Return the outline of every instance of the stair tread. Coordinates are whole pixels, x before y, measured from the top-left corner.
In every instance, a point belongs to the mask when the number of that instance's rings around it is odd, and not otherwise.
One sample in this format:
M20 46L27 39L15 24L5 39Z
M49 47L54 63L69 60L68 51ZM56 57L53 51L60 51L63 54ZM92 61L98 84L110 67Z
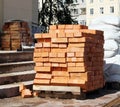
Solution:
M0 74L0 78L1 77L14 76L20 75L31 74L35 74L35 71L34 70L30 70L28 71L16 72L8 73Z
M22 61L20 62L14 62L4 63L0 63L0 66L13 65L22 64L26 64L33 63L34 65L34 61Z
M4 85L0 85L0 90L5 89L17 87L19 87L22 82L24 85L29 85L33 84L33 80L29 81L26 81L20 82L9 84Z

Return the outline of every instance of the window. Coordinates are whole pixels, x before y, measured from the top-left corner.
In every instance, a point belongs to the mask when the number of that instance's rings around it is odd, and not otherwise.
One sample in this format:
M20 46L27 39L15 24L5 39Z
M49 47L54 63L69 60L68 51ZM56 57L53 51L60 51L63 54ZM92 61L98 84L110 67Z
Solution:
M114 6L111 6L110 9L110 13L114 13Z
M90 3L93 3L93 0L90 0Z
M104 14L104 8L102 7L100 7L100 14Z
M73 15L77 15L78 13L78 9L71 9L71 14Z
M81 8L80 10L80 14L83 15L87 14L86 13L86 8Z
M84 0L81 0L82 3L84 3Z
M94 9L92 7L90 10L90 14L93 15L94 13Z

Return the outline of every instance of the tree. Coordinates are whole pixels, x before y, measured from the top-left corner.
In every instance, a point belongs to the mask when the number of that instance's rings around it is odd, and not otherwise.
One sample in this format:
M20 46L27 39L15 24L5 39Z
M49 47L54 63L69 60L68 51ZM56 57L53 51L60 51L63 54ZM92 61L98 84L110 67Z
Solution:
M39 25L44 26L45 26L47 32L49 25L58 24L72 24L77 23L71 18L70 11L69 12L68 7L63 5L63 4L62 0L46 0L43 4L42 9L39 13Z

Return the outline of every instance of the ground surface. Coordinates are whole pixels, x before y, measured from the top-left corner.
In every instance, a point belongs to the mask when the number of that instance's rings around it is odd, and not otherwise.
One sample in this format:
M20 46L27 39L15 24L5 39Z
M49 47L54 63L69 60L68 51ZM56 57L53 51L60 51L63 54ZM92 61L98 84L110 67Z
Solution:
M95 92L93 93L87 94L87 98L85 100L81 100L77 99L71 97L71 99L67 99L53 98L48 97L44 98L37 97L27 98L21 98L21 96L20 96L9 98L0 99L0 107L104 107L108 103L116 99L116 98L120 98L120 91L107 90L103 90L99 92ZM118 102L113 105L115 106L109 106L112 107L120 107L120 101L116 101Z

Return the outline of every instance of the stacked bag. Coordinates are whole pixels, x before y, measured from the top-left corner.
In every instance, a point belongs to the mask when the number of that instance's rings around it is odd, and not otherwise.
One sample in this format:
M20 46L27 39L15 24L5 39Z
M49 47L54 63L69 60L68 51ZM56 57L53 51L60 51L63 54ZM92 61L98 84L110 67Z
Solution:
M35 87L47 85L48 86L76 86L81 87L83 91L87 92L88 91L92 91L104 87L103 66L104 65L103 60L104 53L103 46L104 41L103 37L103 33L102 31L92 30L86 29L89 27L82 25L51 25L49 31L49 33L36 33L34 38L38 41L35 45L34 53L35 69L36 73L33 85L33 89L35 90Z
M102 16L92 20L91 24L89 25L89 29L101 30L104 31L104 41L105 39L104 48L104 58L105 62L104 67L104 72L105 78L107 82L120 82L120 17L114 16Z

